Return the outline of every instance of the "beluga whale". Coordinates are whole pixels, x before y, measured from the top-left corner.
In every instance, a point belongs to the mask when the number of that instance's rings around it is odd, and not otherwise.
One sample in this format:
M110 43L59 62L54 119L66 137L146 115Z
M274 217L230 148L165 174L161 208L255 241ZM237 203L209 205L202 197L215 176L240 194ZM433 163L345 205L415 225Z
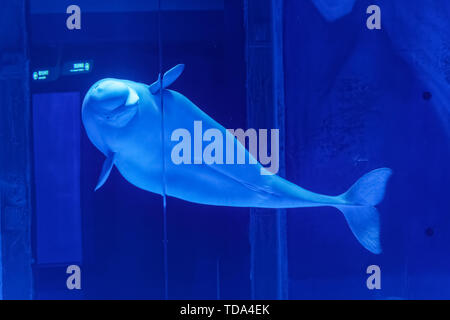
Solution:
M235 142L236 153L240 152L254 160L252 154L225 128L209 116L182 94L168 88L182 73L185 65L177 65L163 75L159 75L158 80L150 85L127 80L108 78L96 82L87 92L82 105L82 121L88 137L95 147L103 153L106 159L101 170L95 190L99 189L107 180L114 166L128 182L141 189L154 193L174 197L198 204L220 206L266 208L292 208L330 206L338 209L344 216L351 230L361 245L374 254L381 254L379 213L375 207L384 197L387 182L391 174L390 168L379 168L365 174L346 191L339 195L332 196L319 194L305 189L275 174L263 174L265 169L258 161L241 164L230 164L201 161L193 155L194 161L186 163L171 161L174 148L181 138L174 139L173 133L180 128L188 132L194 131L194 123L201 123L203 130L212 129Z

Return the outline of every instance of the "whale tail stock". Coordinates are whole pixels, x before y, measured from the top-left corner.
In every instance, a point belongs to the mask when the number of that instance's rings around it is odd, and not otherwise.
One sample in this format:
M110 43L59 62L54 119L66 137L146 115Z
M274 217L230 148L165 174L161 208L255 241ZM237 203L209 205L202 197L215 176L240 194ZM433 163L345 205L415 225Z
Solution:
M382 168L371 171L362 177L345 193L338 197L343 198L348 205L336 205L335 207L342 212L350 228L357 239L366 249L375 254L378 254L382 252L379 236L380 225L379 218L379 214L377 210L374 206L378 204L383 199L387 182L392 173L391 169L387 168Z

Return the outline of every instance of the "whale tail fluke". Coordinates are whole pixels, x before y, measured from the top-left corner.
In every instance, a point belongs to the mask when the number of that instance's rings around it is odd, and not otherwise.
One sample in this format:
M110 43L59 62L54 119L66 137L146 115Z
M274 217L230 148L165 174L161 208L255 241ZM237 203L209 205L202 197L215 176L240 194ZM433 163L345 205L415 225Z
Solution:
M366 249L375 254L382 253L379 236L380 223L379 220L379 214L377 210L374 206L381 202L384 196L387 182L392 173L391 169L387 168L380 168L372 171L366 174L357 181L347 192L340 196L348 205L340 205L336 206L344 215L353 233L358 240Z

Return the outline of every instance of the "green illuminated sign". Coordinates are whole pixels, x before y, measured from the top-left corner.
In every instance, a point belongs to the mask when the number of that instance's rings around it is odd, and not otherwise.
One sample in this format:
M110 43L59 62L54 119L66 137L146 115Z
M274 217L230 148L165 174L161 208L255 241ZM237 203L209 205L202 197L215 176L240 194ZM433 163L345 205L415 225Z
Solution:
M64 75L80 74L88 73L91 71L92 67L92 61L72 61L74 62L70 62L64 63L62 71L63 76Z
M50 81L55 80L59 78L61 74L66 75L85 74L91 72L93 65L93 60L79 60L77 61L72 61L64 63L61 69L57 66L49 68L42 68L36 69L32 71L32 80L37 82L44 81Z
M32 79L35 81L52 80L54 80L55 76L53 70L49 69L43 69L41 70L37 70L33 71L32 75Z

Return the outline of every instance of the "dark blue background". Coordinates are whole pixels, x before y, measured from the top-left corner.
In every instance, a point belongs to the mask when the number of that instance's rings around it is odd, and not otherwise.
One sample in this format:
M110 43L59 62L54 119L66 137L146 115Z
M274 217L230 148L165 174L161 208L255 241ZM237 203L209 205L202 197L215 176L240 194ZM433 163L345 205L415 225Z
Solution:
M416 26L412 16L421 10L432 17L432 8L423 5L422 1L403 2L408 9L401 10L400 3L396 9L381 2L383 30L371 31L365 27L366 8L374 1L357 1L351 14L333 22L326 21L310 1L286 1L285 14L285 60L287 115L287 177L302 186L325 194L340 194L360 176L372 169L385 166L393 169L393 175L388 186L385 200L378 206L381 216L381 240L384 251L382 255L375 256L362 249L349 231L343 218L332 208L299 209L289 211L288 227L290 290L290 298L441 298L449 296L450 290L448 243L450 239L449 166L450 153L449 138L446 134L448 119L439 115L438 108L448 108L448 99L443 106L438 100L433 100L433 83L440 75L436 71L423 81L419 80L422 75L404 60L396 49L406 37L417 38L415 45L423 51L429 50L414 33L424 32L425 26L436 22L421 19ZM369 264L378 264L382 271L382 292L369 292L365 286L365 270ZM401 34L400 38L390 37L387 27L400 29L411 34ZM422 35L439 42L439 34ZM412 21L408 27L403 19Z

